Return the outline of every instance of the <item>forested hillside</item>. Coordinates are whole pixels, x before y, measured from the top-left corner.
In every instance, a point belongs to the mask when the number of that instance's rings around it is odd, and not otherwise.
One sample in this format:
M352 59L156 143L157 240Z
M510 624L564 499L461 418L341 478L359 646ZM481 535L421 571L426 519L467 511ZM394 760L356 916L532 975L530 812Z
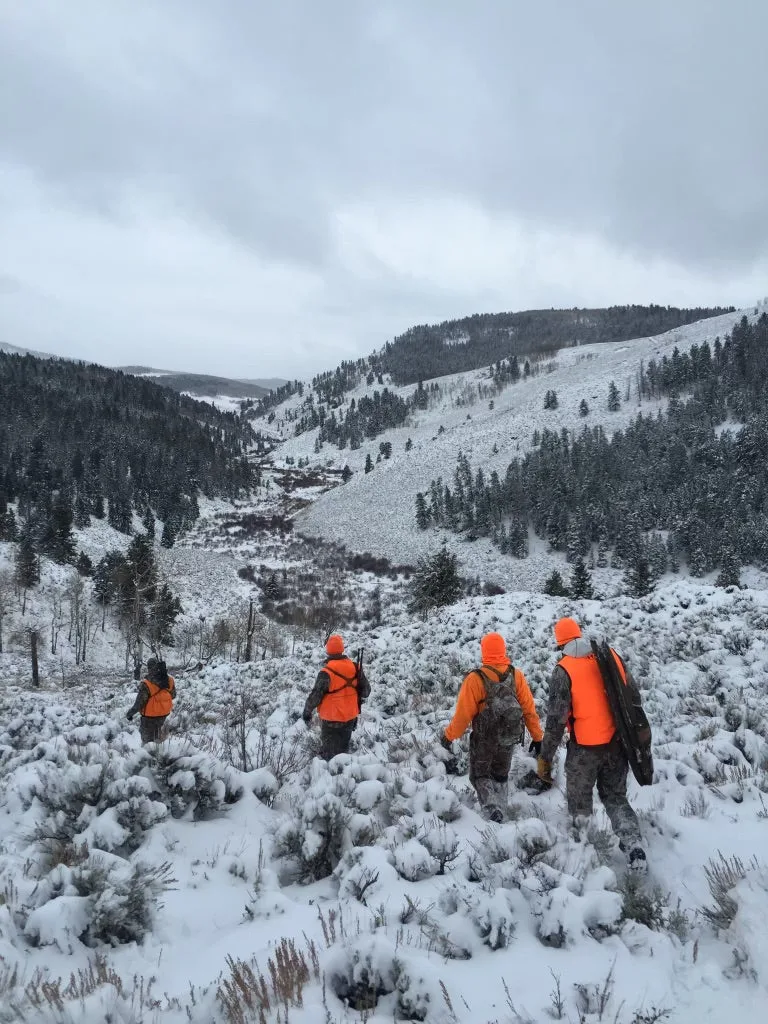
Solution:
M70 525L86 526L92 517L105 518L119 531L129 534L134 510L143 517L145 529L153 532L155 516L165 523L164 542L170 545L177 533L197 517L197 495L233 497L249 490L256 481L256 473L245 456L254 436L251 426L238 416L182 396L149 381L96 365L0 353L0 539L12 540L22 533L26 543L62 562L71 558ZM20 523L7 504L16 502Z
M406 384L454 373L476 369L515 355L545 352L580 344L614 342L656 335L699 320L732 311L733 307L684 309L674 307L628 305L599 309L535 310L515 313L479 314L434 325L417 325L389 343L375 361L377 371L391 374L394 383Z
M690 573L699 576L720 567L724 582L737 582L740 564L768 565L768 472L765 455L768 450L768 314L752 325L744 317L724 343L704 344L641 367L638 381L643 399L669 396L668 413L638 417L632 425L609 436L602 426L586 427L579 436L567 431L536 430L534 451L510 463L503 478L493 470L488 479L461 453L451 486L433 479L427 494L417 495L416 515L424 530L432 524L471 536L490 536L503 552L526 557L529 527L574 562L597 546L598 565L613 550L614 563L630 569L638 592L654 577L686 560ZM606 395L606 409L611 410L611 393ZM729 420L733 429L720 429Z

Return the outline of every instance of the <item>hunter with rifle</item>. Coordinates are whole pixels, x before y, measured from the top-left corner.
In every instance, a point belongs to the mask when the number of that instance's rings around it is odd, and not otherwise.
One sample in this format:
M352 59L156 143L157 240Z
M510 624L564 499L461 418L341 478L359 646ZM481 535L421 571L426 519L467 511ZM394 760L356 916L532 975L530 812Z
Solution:
M307 698L302 716L305 723L309 726L315 708L321 721L321 745L320 756L327 761L338 754L348 752L352 733L356 727L362 704L370 695L370 687L363 671L363 652L359 650L356 662L345 655L344 641L340 635L333 634L328 637L325 647L327 657L324 665L319 672L312 690Z

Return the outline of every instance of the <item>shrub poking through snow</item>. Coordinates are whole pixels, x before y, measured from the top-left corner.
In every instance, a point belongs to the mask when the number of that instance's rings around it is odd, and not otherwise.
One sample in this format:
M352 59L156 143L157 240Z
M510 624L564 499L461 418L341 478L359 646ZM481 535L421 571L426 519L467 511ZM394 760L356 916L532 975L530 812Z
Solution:
M726 857L720 852L717 860L711 859L703 869L713 901L713 905L701 909L703 914L717 931L728 929L735 918L739 905L732 895L732 891L747 875L748 868L738 856ZM754 860L750 866L758 867Z
M307 884L328 876L334 871L345 851L353 845L349 829L354 814L348 807L349 797L354 788L354 781L342 775L331 776L326 765L316 760L311 768L312 780L300 806L295 809L293 817L278 828L275 835L274 851L276 855L288 861L298 881Z
M141 941L153 926L155 914L161 895L175 883L169 863L152 867L139 862L131 866L116 858L108 859L93 854L87 861L71 869L59 866L36 887L33 894L37 905L28 915L24 929L25 936L35 945L52 945L66 951L75 939L88 946L109 945L114 946Z
M444 875L446 868L452 865L460 854L459 838L455 830L438 819L426 824L420 837L421 842L437 862L437 874Z
M396 869L401 876L411 882L417 882L436 874L439 869L439 863L431 854L427 848L416 839L410 839L396 847L393 852Z
M396 951L394 946L380 934L359 938L353 946L346 944L331 958L326 971L332 990L343 1003L352 1009L365 1014L375 1009L384 997L391 996L391 1012L396 1020L425 1021L434 997L434 986L426 976L414 970Z
M178 818L190 813L197 821L221 810L225 804L235 803L243 794L243 786L235 771L224 766L214 757L196 750L184 741L172 739L163 744L155 746L150 753L152 773L163 800L168 806L173 816Z

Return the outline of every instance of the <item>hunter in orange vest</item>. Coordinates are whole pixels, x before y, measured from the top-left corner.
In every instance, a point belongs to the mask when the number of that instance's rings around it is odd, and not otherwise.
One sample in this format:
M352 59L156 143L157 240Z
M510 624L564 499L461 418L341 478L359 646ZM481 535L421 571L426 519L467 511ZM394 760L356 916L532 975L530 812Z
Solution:
M315 684L306 701L302 717L306 725L310 724L313 712L316 708L321 721L321 749L320 756L327 760L339 753L346 753L363 703L370 693L370 686L361 668L344 654L344 641L337 633L328 638L326 645L326 662L316 678Z
M147 675L140 685L134 704L127 714L128 720L132 720L137 711L141 714L140 734L143 743L157 742L161 739L163 726L172 709L175 692L175 679L168 674L164 660L163 662L152 656L147 663Z
M620 848L628 855L630 867L642 871L646 866L646 856L642 847L638 819L627 799L628 761L620 743L598 665L589 642L583 638L579 625L571 618L562 618L554 625L555 643L561 656L550 680L545 733L538 762L538 777L547 786L552 786L552 763L566 727L570 732L565 765L568 809L577 827L581 828L591 816L593 808L593 790L595 785L619 841ZM629 671L618 654L612 651L620 676L630 691L633 703L641 707L640 694Z

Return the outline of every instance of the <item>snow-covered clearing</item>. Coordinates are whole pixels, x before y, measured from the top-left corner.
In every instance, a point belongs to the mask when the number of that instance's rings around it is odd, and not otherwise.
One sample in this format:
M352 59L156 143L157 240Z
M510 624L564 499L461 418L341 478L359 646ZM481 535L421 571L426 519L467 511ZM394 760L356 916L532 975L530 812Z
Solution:
M374 689L351 753L327 765L310 757L316 739L298 718L322 652L299 643L294 655L245 665L220 664L180 679L170 738L157 748L140 749L135 730L122 719L130 697L98 683L40 695L11 684L2 689L0 824L0 963L1 1019L32 1021L278 1021L422 1020L443 1022L596 1021L762 1021L768 993L766 958L768 786L767 596L762 592L720 590L678 582L641 601L567 602L522 593L462 602L425 623L400 622L366 637L366 662ZM635 668L655 730L657 782L633 793L649 855L650 875L639 891L627 882L622 860L600 810L588 835L573 836L566 819L560 763L555 791L537 798L512 790L509 823L489 827L480 817L465 775L448 776L432 737L449 716L460 677L475 661L481 634L499 628L541 702L552 664L551 623L563 612L575 612L595 635L608 635ZM734 869L718 905L710 894L704 867L724 863ZM518 780L533 763L520 750L511 777ZM719 933L703 909L719 907ZM263 973L262 997L250 990ZM67 989L72 971L86 971ZM66 978L59 988L42 979Z

